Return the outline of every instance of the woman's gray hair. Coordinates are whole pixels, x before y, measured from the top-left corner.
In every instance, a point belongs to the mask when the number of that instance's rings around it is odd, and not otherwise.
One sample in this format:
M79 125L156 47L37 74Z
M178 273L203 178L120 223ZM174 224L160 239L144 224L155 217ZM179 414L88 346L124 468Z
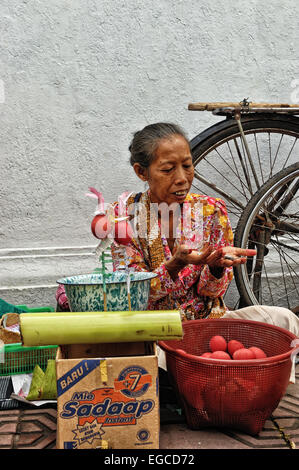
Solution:
M178 135L184 138L189 145L189 141L185 133L177 124L160 122L159 123L151 124L143 128L141 131L137 131L134 135L128 150L131 152L130 163L133 167L134 163L138 163L144 168L148 168L155 158L155 153L160 141L164 139L169 139L175 135Z

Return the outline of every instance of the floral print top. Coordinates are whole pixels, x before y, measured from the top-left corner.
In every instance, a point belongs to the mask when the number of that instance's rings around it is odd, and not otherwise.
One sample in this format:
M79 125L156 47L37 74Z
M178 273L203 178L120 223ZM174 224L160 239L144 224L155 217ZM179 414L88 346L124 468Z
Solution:
M167 239L161 232L161 226L157 218L155 227L149 227L148 236L133 238L130 244L125 247L113 242L112 247L113 266L114 270L121 269L124 263L119 250L121 246L126 253L128 266L137 271L151 271L158 275L151 282L150 294L147 309L151 310L180 309L183 321L202 318L213 318L221 317L227 309L222 298L233 276L232 267L224 269L222 277L218 279L212 275L208 265L188 265L180 271L176 280L172 279L165 266L165 262L170 259L172 255ZM233 244L233 235L225 204L223 200L202 195L189 193L183 203L182 218L177 230L176 243L184 243L193 248L212 245L215 249ZM146 209L147 220L149 220L149 191L141 195L140 201ZM183 223L186 215L191 219L191 227ZM131 202L135 199L132 195Z

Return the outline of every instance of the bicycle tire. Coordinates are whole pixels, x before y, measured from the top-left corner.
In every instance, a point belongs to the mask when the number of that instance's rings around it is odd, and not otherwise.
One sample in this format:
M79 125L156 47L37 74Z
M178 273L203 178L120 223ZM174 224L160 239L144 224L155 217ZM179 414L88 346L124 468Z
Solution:
M249 202L238 222L235 235L235 246L242 248L254 247L262 250L251 266L252 260L243 265L235 266L234 271L236 284L242 300L242 306L262 303L285 307L293 310L299 306L299 262L292 256L299 258L299 163L295 163L277 173L265 183ZM260 284L258 288L254 286L254 278L256 272L257 280ZM265 240L265 233L269 240L267 245L261 242L263 236ZM284 229L289 226L294 228L292 233ZM288 200L285 194L288 190L291 196ZM257 239L253 234L258 234L258 243L254 244ZM281 208L284 199L285 209ZM269 222L265 222L265 213ZM289 210L288 214L283 212ZM262 265L257 264L262 261ZM286 268L286 278L284 272Z
M250 167L246 176L241 167L237 167L230 154L234 149L232 144L240 149L243 145L236 120L232 118L227 118L210 127L190 140L190 144L195 172L195 176L192 191L222 198L226 202L234 232L243 211L251 198L259 188L256 184ZM254 146L259 150L264 150L268 134L269 142L272 141L275 154L271 155L271 147L269 143L269 156L263 151L262 160L258 154L257 170L261 186L276 173L289 165L298 161L299 149L299 117L282 114L269 114L260 113L254 114L242 115L242 124L246 138L251 144L250 152L255 151ZM197 176L208 179L209 185L198 181ZM246 177L250 180L252 188L251 192L246 189L247 182ZM259 149L257 141L262 141L263 149ZM288 154L290 146L292 154ZM232 196L236 202L231 202ZM220 154L220 150L225 153Z

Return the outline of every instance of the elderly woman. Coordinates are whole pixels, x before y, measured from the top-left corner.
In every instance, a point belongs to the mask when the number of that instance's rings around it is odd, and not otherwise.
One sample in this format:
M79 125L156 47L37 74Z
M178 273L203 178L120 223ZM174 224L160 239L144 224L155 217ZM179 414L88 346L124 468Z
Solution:
M246 262L246 256L254 255L256 250L244 250L233 247L233 236L225 205L222 200L196 194L189 194L194 175L194 169L189 144L182 130L176 125L165 123L158 123L146 127L141 131L136 133L130 146L131 157L130 161L137 176L149 186L148 191L130 197L127 204L130 209L135 203L137 208L133 213L136 235L126 250L130 265L137 271L149 271L157 273L157 278L152 281L149 304L150 309L161 309L180 308L184 320L222 316L226 310L222 297L232 278L232 267L237 264ZM115 260L114 267L118 269L117 256L114 256ZM113 245L112 254L116 253ZM232 259L227 259L228 254Z
M237 248L233 246L233 235L225 204L221 199L190 193L194 172L189 142L182 129L176 125L168 123L157 123L147 126L135 134L129 148L131 154L130 162L137 176L149 186L144 193L132 194L127 201L127 208L135 227L134 234L129 244L124 245L130 266L137 271L149 271L157 273L157 277L152 280L148 308L156 310L163 309L180 309L183 320L224 317L241 318L271 323L288 329L299 337L299 318L288 309L265 306L252 306L229 312L224 303L223 297L233 276L233 266L246 262L246 257L255 255L256 251ZM113 242L112 253L114 260L114 270L119 268L119 243ZM57 298L65 301L64 293L61 289ZM115 210L119 211L116 203Z
M176 125L168 123L158 123L147 126L135 134L129 148L131 155L130 162L137 176L148 185L148 190L143 193L131 195L127 203L128 207L138 207L131 216L135 222L135 235L126 250L130 266L139 271L151 271L157 274L151 285L149 309L163 309L180 308L183 320L228 316L244 317L275 323L290 329L296 329L295 334L299 333L297 316L287 309L274 307L254 306L229 313L223 301L223 296L233 276L233 266L245 262L247 256L254 256L256 251L233 247L233 234L224 201L203 195L189 193L193 181L194 171L189 143L182 129ZM112 247L114 258L114 269L118 268L115 243ZM140 204L141 210L137 211Z

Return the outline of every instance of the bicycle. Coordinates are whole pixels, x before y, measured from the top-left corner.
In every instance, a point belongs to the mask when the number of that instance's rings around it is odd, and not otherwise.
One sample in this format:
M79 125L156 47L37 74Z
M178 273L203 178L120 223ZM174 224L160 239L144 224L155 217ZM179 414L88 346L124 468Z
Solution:
M285 176L280 173L299 161L299 106L286 104L252 103L245 99L239 103L190 103L187 109L197 111L208 111L218 116L225 116L225 119L210 127L193 138L190 143L195 171L196 191L211 195L217 195L225 200L232 223L235 239L235 245L245 247L246 243L258 248L257 265L253 267L251 259L240 269L235 269L235 279L241 299L241 306L261 303L267 299L261 295L265 284L266 260L270 260L268 244L273 242L268 232L268 242L264 242L262 250L260 241L254 239L250 234L256 226L254 217L248 222L254 206L272 186L278 184L275 176L279 174L279 178ZM283 281L297 289L298 276L293 266L287 280L283 276ZM299 305L297 293L291 300L289 294L279 301L289 308ZM292 245L296 245L297 226L292 218L293 231ZM283 213L276 213L276 224L285 217ZM269 294L271 303L277 306L276 296ZM281 199L284 194L281 186L281 193L276 194L276 198ZM279 232L274 230L271 233L277 236ZM247 227L243 234L243 225ZM269 218L271 210L267 209ZM258 259L262 252L264 257ZM298 202L294 198L293 205ZM250 222L252 228L248 231Z
M246 305L257 303L286 307L299 314L299 266L298 262L299 246L299 162L280 171L266 182L255 194L248 204L239 220L235 233L235 246L258 249L256 258L248 260L246 265L235 267L235 278L239 293Z

